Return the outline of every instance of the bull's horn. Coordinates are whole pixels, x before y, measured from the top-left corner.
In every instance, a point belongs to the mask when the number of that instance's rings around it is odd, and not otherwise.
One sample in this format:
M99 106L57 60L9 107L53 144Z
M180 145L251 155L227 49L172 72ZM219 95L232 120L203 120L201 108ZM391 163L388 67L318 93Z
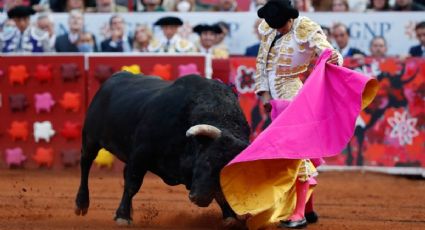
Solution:
M210 137L214 139L219 138L221 135L221 130L214 126L205 124L199 124L201 125L196 125L191 127L187 130L186 135L187 137L191 136L202 135Z

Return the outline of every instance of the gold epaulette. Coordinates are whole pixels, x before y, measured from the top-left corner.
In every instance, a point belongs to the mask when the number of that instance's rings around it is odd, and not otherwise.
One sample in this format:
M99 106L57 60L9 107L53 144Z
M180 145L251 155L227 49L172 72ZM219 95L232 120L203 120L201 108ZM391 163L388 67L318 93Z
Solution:
M274 29L269 26L265 20L261 20L263 21L259 24L258 30L261 35L265 36L270 34Z
M313 35L319 31L321 31L321 27L317 23L306 17L299 17L299 18L295 20L294 26L295 34L295 38L298 43L304 43L308 41Z

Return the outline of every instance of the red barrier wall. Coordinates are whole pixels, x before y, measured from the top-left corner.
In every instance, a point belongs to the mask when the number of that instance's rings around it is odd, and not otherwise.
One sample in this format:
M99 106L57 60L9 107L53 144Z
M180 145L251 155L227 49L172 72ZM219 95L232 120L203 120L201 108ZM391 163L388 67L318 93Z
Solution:
M80 134L76 139L68 140L60 134L66 122L72 122L82 125L86 107L84 102L86 97L86 75L84 69L84 56L79 56L9 56L0 58L0 70L3 71L3 76L0 76L0 93L2 97L0 111L0 150L2 158L1 165L5 167L5 155L6 149L15 148L21 148L28 159L25 164L25 167L38 167L33 158L38 148L51 148L53 151L53 167L62 168L61 151L66 150L74 150L79 153L81 142ZM35 141L33 123L47 121L51 122L55 133L49 143L41 139L37 144ZM40 111L42 113L36 113L36 103L35 94L45 93L46 92L50 93L55 103L50 112ZM68 111L62 107L60 103L66 92L74 93L80 95L80 107L74 111ZM8 132L11 128L11 124L14 122L27 122L27 128L28 134L26 140L13 140L12 135ZM75 64L76 70L80 71L80 75L73 81L66 81L62 78L61 65L71 63ZM18 111L12 112L9 97L18 94L23 94L26 98L28 105L23 111ZM28 76L23 85L16 83L11 84L10 80L14 78L19 78L21 73L11 70L18 65L22 65L27 72ZM42 83L39 79L49 79L49 72L37 71L37 65L45 65L49 63L51 67L51 80ZM12 133L17 131L11 129Z
M194 64L201 75L205 75L206 61L205 56L137 56L131 55L117 56L105 54L86 56L0 56L0 167L6 167L5 154L6 149L20 147L28 159L25 164L26 168L38 167L33 157L38 147L52 148L54 152L54 168L63 168L61 150L73 149L79 153L81 138L67 140L60 132L68 121L82 124L86 107L100 85L99 77L102 72L98 66L110 67L112 72L121 70L122 66L137 64L145 75L168 75L171 80L180 75L178 66L190 64ZM405 62L392 58L379 61L368 59L363 63L347 59L345 65L376 77L380 82L381 89L374 102L361 114L354 138L341 155L327 160L329 165L394 166L425 167L425 80L425 59L410 59ZM255 58L234 57L228 60L214 60L212 66L214 70L213 77L236 85L241 106L252 128L253 133L252 138L259 134L270 122L259 101L253 93L255 64ZM37 121L50 121L56 133L48 143L42 139L38 144L34 139L33 123ZM66 111L59 103L66 91L81 94L82 107L76 112ZM49 92L56 103L50 112L36 113L34 94ZM28 133L27 140L13 140L9 131L13 121L28 122ZM61 64L74 63L82 75L75 81L66 81L62 80ZM11 66L24 65L30 77L24 79L24 85L9 82L11 74ZM11 112L9 95L24 94L28 101L28 107L23 111ZM48 75L37 69L37 65L51 63L52 81L43 82L38 81ZM185 71L193 71L192 67L186 67ZM14 77L18 81L23 77L18 75ZM168 64L170 68L161 68ZM84 64L89 69L84 71ZM106 74L106 79L111 74Z
M12 156L16 156L16 148L20 148L27 159L23 164L25 168L33 168L40 167L36 159L53 158L51 167L60 169L64 167L64 159L73 158L74 167L80 155L81 141L81 131L87 106L102 82L111 76L115 72L121 70L123 66L137 65L141 72L148 75L160 76L168 80L173 80L182 75L193 73L205 75L206 59L205 55L163 55L159 56L135 55L119 55L96 54L87 56L81 55L55 55L39 56L35 55L15 56L0 56L0 163L0 167L7 167L7 152L15 152ZM55 133L48 142L42 139L38 142L35 141L35 131L33 127L34 122L43 122L49 120ZM48 92L56 103L51 108L51 112L45 111L36 112L36 100L34 95ZM79 102L81 107L76 111L67 111L60 103L66 92L80 95ZM9 101L10 96L15 97L19 94L24 95L28 105L20 111L12 111L11 105ZM80 75L74 80L63 79L63 75L74 73L78 71ZM71 68L62 75L61 66L74 63L76 69ZM72 150L72 156L62 157L62 151ZM26 139L18 138L14 141L13 136L25 133ZM52 154L44 150L36 154L38 148L52 149ZM78 137L70 139L65 136L78 133ZM11 128L13 122L19 122L17 127ZM21 122L26 122L23 131ZM86 72L85 65L90 66ZM66 127L67 121L72 123Z
M115 56L111 55L107 56L101 55L89 55L87 60L89 68L88 71L88 96L89 100L94 96L101 83L98 76L99 74L99 66L110 67L113 72L120 71L124 65L125 66L137 65L143 74L148 75L160 76L164 79L170 80L174 80L183 74L197 72L204 76L205 72L206 59L205 56L195 55L197 56L180 56L172 55L150 56L137 56L133 55L129 56ZM193 68L195 64L195 69Z

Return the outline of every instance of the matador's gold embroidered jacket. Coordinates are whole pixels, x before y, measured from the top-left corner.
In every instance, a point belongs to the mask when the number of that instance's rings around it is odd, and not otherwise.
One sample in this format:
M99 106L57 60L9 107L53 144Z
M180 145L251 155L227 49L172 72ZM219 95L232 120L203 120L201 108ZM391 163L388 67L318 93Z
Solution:
M302 87L302 83L298 76L307 70L312 58L316 55L320 55L324 50L329 48L334 50L331 44L327 41L326 36L319 25L306 17L300 17L294 20L294 23L290 31L275 41L275 45L271 48L272 43L277 34L277 30L272 28L263 19L258 28L262 38L257 59L255 80L256 82L256 94L268 90L273 98L286 99L290 99L297 94L298 90ZM338 64L342 65L343 60L342 57L338 52Z

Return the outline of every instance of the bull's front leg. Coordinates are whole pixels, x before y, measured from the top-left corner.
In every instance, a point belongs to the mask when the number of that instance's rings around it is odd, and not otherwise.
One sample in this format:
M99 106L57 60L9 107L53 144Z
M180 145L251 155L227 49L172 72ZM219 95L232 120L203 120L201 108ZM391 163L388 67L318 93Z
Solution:
M147 171L145 166L143 164L143 160L136 156L129 159L127 164L125 168L124 177L125 180L124 185L124 190L121 202L116 212L115 220L117 224L122 225L130 225L132 222L132 215L131 211L132 207L132 200L134 196L139 190L143 182L143 179Z
M231 208L227 201L225 200L224 196L221 191L215 194L215 199L219 206L222 212L223 218L223 227L227 229L246 229L245 225L244 220L242 220L238 219L236 214Z

